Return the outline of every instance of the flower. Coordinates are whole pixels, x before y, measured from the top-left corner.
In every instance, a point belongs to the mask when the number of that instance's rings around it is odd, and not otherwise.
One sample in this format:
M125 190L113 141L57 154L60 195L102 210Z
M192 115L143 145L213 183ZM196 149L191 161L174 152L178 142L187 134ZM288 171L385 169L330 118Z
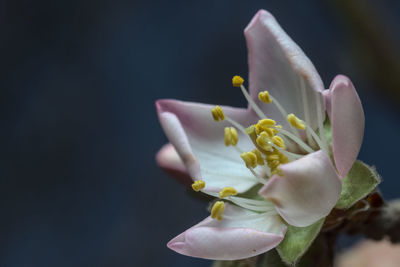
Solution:
M364 116L359 98L350 80L344 76L336 76L328 90L324 90L323 84L315 68L299 47L284 32L271 14L264 10L260 10L245 29L249 61L249 94L243 85L244 81L240 76L233 77L232 85L241 89L249 104L248 109L216 106L172 100L157 100L156 107L161 125L172 145L167 145L156 155L159 165L184 177L185 169L193 181L193 189L220 199L212 205L210 216L171 240L168 247L184 255L209 259L230 260L246 258L263 253L275 247L283 240L288 224L299 227L308 226L328 215L341 194L341 182L357 157L361 144L364 126ZM332 144L327 140L324 129L325 111L328 113L332 127ZM257 186L261 188L258 193L250 197L241 193Z

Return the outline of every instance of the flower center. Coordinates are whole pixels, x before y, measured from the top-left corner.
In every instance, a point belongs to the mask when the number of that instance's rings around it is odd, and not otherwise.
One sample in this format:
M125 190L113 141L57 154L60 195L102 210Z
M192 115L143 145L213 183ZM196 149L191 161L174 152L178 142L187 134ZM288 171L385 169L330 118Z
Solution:
M244 80L239 76L234 76L232 80L233 86L240 88L249 105L259 118L258 122L247 127L247 128L224 114L223 109L219 106L214 107L211 111L212 116L215 121L227 121L233 126L224 128L224 139L225 145L234 147L240 155L245 165L250 171L258 183L265 184L267 180L274 175L283 176L282 170L278 167L282 164L288 163L316 150L321 149L329 155L328 150L328 146L323 129L322 114L322 109L320 100L317 96L317 112L319 135L309 126L309 113L304 81L305 80L301 79L302 98L305 122L292 113L288 114L279 102L267 91L263 91L258 94L258 98L262 103L275 105L283 117L288 123L288 129L285 129L273 119L267 117L259 107L253 100L243 85ZM232 187L224 187L219 194L205 191L204 192L215 197L222 199L226 199L243 208L262 213L270 211L272 204L266 200L257 200L237 197L237 191ZM239 137L237 130L241 132L251 140L255 148L250 151L243 151L238 147ZM222 216L225 206L223 201L216 201L211 210L211 217L222 221ZM204 181L200 180L194 182L192 186L195 191L201 191L205 186ZM305 134L300 135L300 131L305 131Z

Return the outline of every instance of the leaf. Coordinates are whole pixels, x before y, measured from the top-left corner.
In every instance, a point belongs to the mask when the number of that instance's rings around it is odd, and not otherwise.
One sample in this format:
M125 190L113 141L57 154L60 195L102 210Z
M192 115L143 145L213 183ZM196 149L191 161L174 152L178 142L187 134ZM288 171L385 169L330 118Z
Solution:
M341 195L338 202L335 207L339 209L347 209L354 205L358 201L362 199L372 192L380 182L381 180L374 168L369 166L362 162L357 160L353 165L346 177L342 181L342 190Z
M296 227L289 225L284 239L277 248L277 250L282 259L285 263L293 265L297 263L301 257L308 249L316 237L319 233L322 226L325 218L323 218L315 223L307 227Z

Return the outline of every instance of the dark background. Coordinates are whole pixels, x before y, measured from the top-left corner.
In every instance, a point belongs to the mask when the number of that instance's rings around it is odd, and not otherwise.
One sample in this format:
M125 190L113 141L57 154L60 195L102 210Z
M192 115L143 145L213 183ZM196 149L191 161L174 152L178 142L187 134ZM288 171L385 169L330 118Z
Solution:
M167 241L207 215L206 204L188 196L184 188L161 171L155 164L154 154L167 141L158 123L154 106L155 99L168 98L241 106L247 105L239 92L231 89L231 77L235 74L247 75L247 58L243 30L257 10L263 8L273 13L282 26L313 61L327 87L336 74L343 73L352 79L362 99L366 116L366 126L364 142L359 158L377 167L384 180L381 190L388 200L399 196L398 158L400 129L399 118L400 81L399 39L400 5L398 1L355 0L259 1L122 1L45 1L15 0L0 2L0 117L0 153L2 161L0 169L0 266L195 266L209 266L211 262L182 256L166 248Z

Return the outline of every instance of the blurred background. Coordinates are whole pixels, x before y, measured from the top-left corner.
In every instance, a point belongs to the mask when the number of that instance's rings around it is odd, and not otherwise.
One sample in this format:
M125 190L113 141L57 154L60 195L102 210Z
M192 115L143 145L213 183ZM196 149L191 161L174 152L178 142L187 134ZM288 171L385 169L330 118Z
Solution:
M364 142L359 158L369 164L376 166L384 181L380 187L386 199L399 198L398 159L400 128L399 120L400 74L400 2L364 0L242 1L237 0L169 1L80 0L60 1L2 0L0 4L0 117L1 162L0 173L0 266L12 267L16 266L210 266L210 261L183 257L166 248L166 242L207 215L205 203L188 196L185 188L162 172L155 164L154 155L167 140L159 125L154 106L155 99L166 98L238 106L247 105L240 92L231 90L231 77L235 74L247 75L247 55L243 30L257 10L263 8L272 12L282 26L312 60L327 87L336 74L342 73L350 77L359 92L366 113L366 125Z

